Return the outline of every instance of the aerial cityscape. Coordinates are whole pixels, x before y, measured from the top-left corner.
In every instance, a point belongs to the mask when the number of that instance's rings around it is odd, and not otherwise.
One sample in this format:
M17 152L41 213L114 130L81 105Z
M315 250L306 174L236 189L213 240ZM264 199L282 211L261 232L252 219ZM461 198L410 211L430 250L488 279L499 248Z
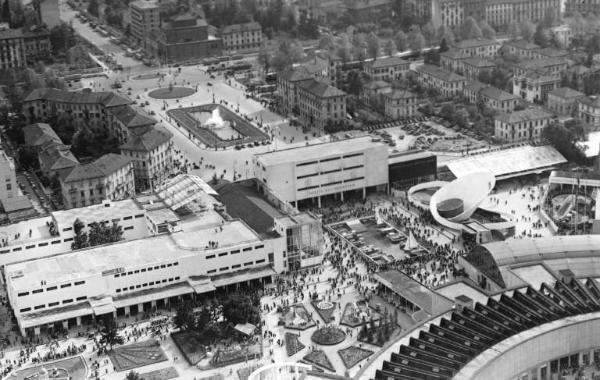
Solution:
M600 2L579 0L0 0L0 380L343 380L600 380Z

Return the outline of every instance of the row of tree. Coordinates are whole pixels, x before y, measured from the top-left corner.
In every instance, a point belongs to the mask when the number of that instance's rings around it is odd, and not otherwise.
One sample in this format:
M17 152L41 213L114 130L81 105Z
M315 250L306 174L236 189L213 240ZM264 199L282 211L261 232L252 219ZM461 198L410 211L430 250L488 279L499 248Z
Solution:
M85 225L78 217L73 224L73 228L75 235L71 248L74 250L117 242L123 239L123 232L122 227L115 222L110 225L107 223L92 222L89 226L89 232L84 232Z

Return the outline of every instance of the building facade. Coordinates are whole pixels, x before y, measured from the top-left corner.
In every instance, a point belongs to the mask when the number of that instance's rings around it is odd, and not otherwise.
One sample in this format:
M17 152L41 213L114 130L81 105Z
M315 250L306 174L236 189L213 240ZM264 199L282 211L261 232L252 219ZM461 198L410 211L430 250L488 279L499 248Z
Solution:
M172 139L173 135L168 130L161 126L157 126L146 132L140 135L134 135L124 144L120 147L121 154L132 159L134 164L134 174L136 190L139 191L156 188L157 185L165 181L171 172L172 168L172 154L173 144Z
M493 58L497 53L499 49L502 45L497 40L493 39L477 38L479 39L471 39L459 41L452 44L452 48L457 51L461 53L466 54L470 56L477 57Z
M437 89L444 97L451 97L462 94L464 85L467 80L462 76L439 68L439 67L427 64L425 64L416 68L417 80L423 87Z
M551 122L553 115L539 108L531 108L525 110L499 114L495 118L495 137L501 141L510 143L528 141L536 141L540 140L543 129Z
M394 90L390 92L383 94L385 112L386 116L390 117L393 119L397 119L414 116L417 114L417 96L413 92L402 90Z
M221 31L221 36L223 44L223 48L226 53L257 51L260 47L262 43L262 28L260 24L256 22L248 22L250 23L236 24L223 27Z
M318 131L324 131L325 126L329 123L342 123L346 121L346 93L332 86L315 79L298 82L298 95L297 99L299 111L299 119L301 124L306 127L315 129Z
M595 96L590 96L588 97L584 97L579 99L577 103L577 116L581 119L587 124L595 129L600 128L600 99Z
M344 193L350 191L360 191L365 197L367 188L372 187L386 188L388 181L388 152L386 144L372 142L370 136L327 143L312 145L256 155L253 158L255 177L267 186L284 201L296 203L303 200L312 199L320 207L321 197L329 195L339 196L343 201Z
M16 169L15 164L13 159L6 154L4 150L0 150L0 177L2 182L0 184L0 201L16 197L19 193L19 189L16 176Z
M554 75L545 75L534 71L530 71L523 75L513 77L513 94L519 96L529 102L541 104L546 102L547 94L559 87L561 81L560 76Z
M142 44L145 50L147 48L146 44L147 38L152 31L159 30L161 26L160 7L158 0L137 0L129 3L130 23L130 29L132 36L136 38Z
M585 94L567 87L562 87L548 93L547 98L547 107L554 112L561 115L573 115L577 112L578 106L577 104L579 100L585 97Z
M134 165L133 160L127 157L111 153L103 156L91 163L76 166L72 169L62 174L59 178L65 208L70 208L83 207L102 203L105 199L114 200L119 200L135 196L134 169Z
M371 80L376 80L391 81L400 79L409 69L409 62L403 59L396 57L390 57L386 58L382 58L369 62L364 65L364 72L369 76Z

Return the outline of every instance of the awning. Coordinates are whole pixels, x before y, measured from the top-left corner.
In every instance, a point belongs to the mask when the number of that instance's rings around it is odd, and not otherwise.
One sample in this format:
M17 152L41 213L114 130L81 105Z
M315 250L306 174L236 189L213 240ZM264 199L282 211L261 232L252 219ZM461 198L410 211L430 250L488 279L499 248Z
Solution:
M270 267L263 267L259 268L247 270L243 270L214 277L211 279L214 286L216 288L236 283L242 283L248 281L265 277L274 275L277 273Z
M115 308L119 308L128 306L141 304L149 302L192 293L193 291L192 287L186 282L182 282L180 283L174 284L160 288L142 290L142 291L135 292L116 298L113 303Z
M215 286L211 282L210 278L205 278L204 280L198 281L188 280L189 285L191 286L196 294L201 294L213 291L215 290Z
M27 328L45 325L87 315L91 315L93 311L88 302L82 302L84 303L57 308L21 315L21 319L20 328Z
M252 336L255 330L256 330L256 326L252 324L248 323L244 323L246 324L238 324L234 327L235 329L236 330L248 336Z

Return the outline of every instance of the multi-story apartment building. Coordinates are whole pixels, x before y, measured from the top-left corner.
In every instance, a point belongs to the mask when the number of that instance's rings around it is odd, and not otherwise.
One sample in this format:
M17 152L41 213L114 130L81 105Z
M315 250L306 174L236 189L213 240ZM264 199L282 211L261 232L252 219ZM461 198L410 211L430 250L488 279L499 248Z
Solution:
M23 100L23 111L28 121L41 120L47 120L53 116L68 113L73 119L77 125L85 125L99 131L108 127L110 118L108 112L111 108L130 105L131 101L112 92L93 92L89 91L73 92L66 91L50 88L35 89Z
M562 57L555 58L542 58L530 60L524 60L515 64L514 67L514 76L520 76L526 74L527 72L534 71L540 73L540 74L562 76L566 72L568 63L567 59Z
M207 24L206 20L193 14L183 14L175 17L169 21L163 22L160 29L152 32L148 44L148 52L161 60L165 62L176 62L192 60L209 57L222 55L222 40L211 33L212 27Z
M481 101L480 94L481 90L482 90L490 85L488 85L478 81L466 81L466 82L463 88L463 96L467 99L469 103L477 104Z
M600 99L596 96L591 96L585 97L579 99L577 103L577 116L594 129L598 129L600 126Z
M153 189L168 178L172 168L172 139L173 135L168 130L161 126L156 126L140 135L134 135L127 140L127 142L120 147L121 154L132 159L134 164L134 174L136 190L140 191L148 189Z
M147 46L147 39L151 32L160 29L161 25L160 10L159 0L137 0L129 3L130 23L130 29L132 36L136 38L146 50Z
M262 43L262 28L260 24L256 22L248 22L250 23L236 24L223 27L221 31L221 36L223 44L223 48L226 53L243 52L255 51L259 49Z
M585 97L585 94L567 87L562 87L547 93L547 107L554 112L561 115L574 115L578 108L578 102Z
M540 108L530 108L525 110L508 113L501 113L495 117L495 137L505 142L537 141L541 138L542 130L551 122L553 115Z
M479 39L472 39L459 41L452 44L452 48L458 52L472 56L491 58L495 56L502 45L497 40L493 39L477 38Z
M47 147L38 153L38 159L40 170L46 178L53 178L57 176L60 177L61 174L71 170L80 163L70 150L70 147L62 144L54 144Z
M301 124L306 127L314 128L318 131L324 131L324 127L329 123L340 123L346 121L346 93L332 86L314 79L298 82L298 89L297 98L299 113L299 119Z
M421 85L427 88L433 88L439 91L444 97L451 97L462 94L464 85L466 81L464 77L455 73L444 70L436 66L425 64L416 68L417 80Z
M581 0L566 0L564 8L565 13L572 14L577 12L582 15L595 14L600 13L600 2L596 0L587 0L589 1Z
M0 201L15 197L19 195L19 189L16 176L16 170L14 160L6 154L4 150L0 150Z
M100 204L104 199L119 200L131 197L135 195L134 173L134 167L133 160L124 156L111 153L103 156L91 163L76 166L72 169L61 174L59 178L63 199L63 203L66 208L84 207L89 205Z
M107 113L108 119L108 124L111 134L115 137L122 143L127 142L132 135L140 135L151 130L156 123L156 120L139 112L128 105L122 105L124 106L113 107L109 108Z
M540 104L545 102L547 98L547 94L560 86L561 78L557 75L540 74L538 71L530 71L525 74L513 77L513 94L519 96L527 101Z
M39 60L43 60L48 59L50 52L50 45L49 32L44 28L37 27L29 30L19 29L6 29L0 31L0 69L7 69L24 67L29 63L33 63Z
M385 114L393 119L400 119L400 118L413 116L417 114L417 95L411 92L404 90L395 90L390 92L383 94Z
M537 59L537 52L540 48L540 46L525 40L513 40L505 41L503 45L503 51L508 54L516 56L523 59Z
M555 10L559 12L561 4L559 0L531 0L527 1L519 0L493 0L489 1L479 0L431 0L422 2L431 9L431 19L435 27L443 25L450 27L461 25L467 17L472 17L477 20L485 19L491 26L501 29L507 26L510 22L515 21L518 23L528 20L536 22L542 19L547 9Z
M39 152L51 145L62 144L62 141L48 123L34 123L24 127L23 130L25 146L35 152Z
M447 51L440 53L440 66L444 69L448 71L459 72L462 68L462 61L463 59L471 57L471 55L464 53L454 49L451 49Z
M277 77L277 91L281 99L282 113L286 114L293 113L299 114L298 103L298 88L297 86L300 82L312 79L314 77L305 69L301 67L297 68L289 69L281 73Z
M392 0L350 0L345 3L346 10L352 19L358 22L372 22L388 16L392 10Z
M388 57L374 60L366 63L363 69L365 73L369 76L371 80L379 80L390 81L400 79L409 69L409 62L401 58L395 57Z
M459 72L463 75L470 80L477 80L480 74L484 72L491 72L496 66L494 62L485 58L477 57L469 57L461 60L459 66Z
M482 89L479 94L481 102L487 106L495 110L502 112L510 112L514 110L517 105L521 103L521 98L517 95L512 94L492 86L489 86Z
M370 105L372 99L378 99L384 94L392 92L392 85L388 82L380 80L375 81L370 81L364 84L359 95L359 99L365 104Z

